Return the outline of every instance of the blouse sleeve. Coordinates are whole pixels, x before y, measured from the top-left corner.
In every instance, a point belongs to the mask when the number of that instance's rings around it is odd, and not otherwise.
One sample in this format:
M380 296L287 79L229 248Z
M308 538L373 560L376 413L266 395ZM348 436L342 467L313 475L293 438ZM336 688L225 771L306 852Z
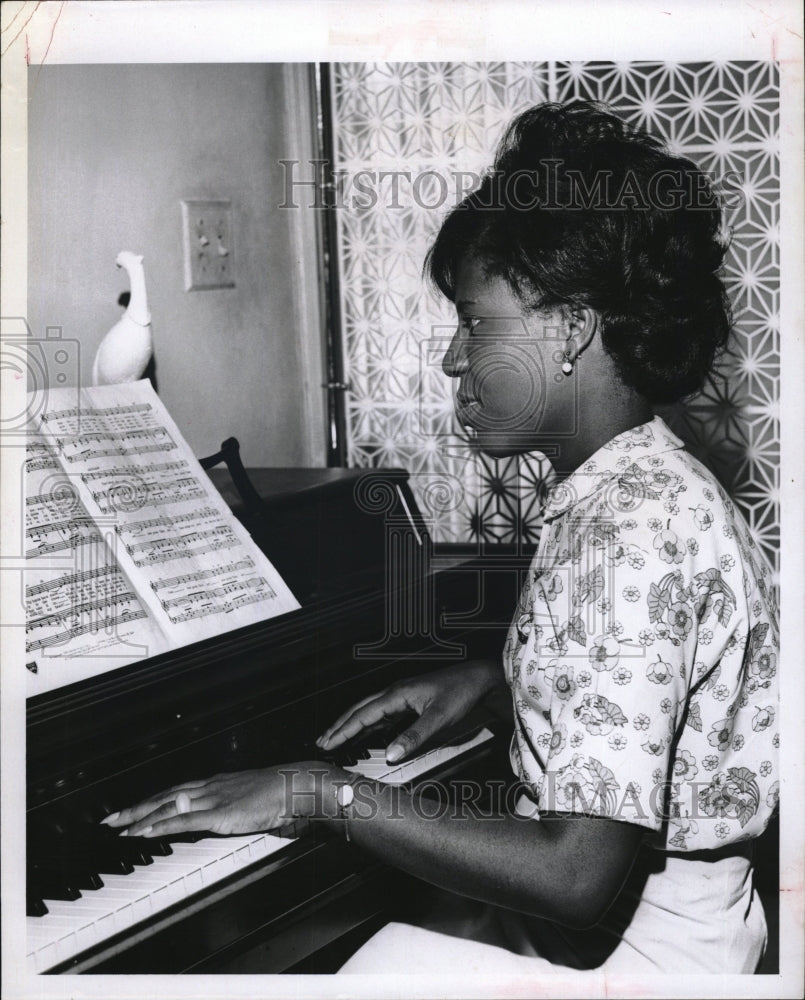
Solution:
M581 553L539 581L533 590L533 616L543 629L538 658L540 682L548 708L543 714L550 728L537 735L535 750L545 763L538 801L541 811L594 814L633 823L658 832L661 828L675 732L684 721L689 681L687 670L695 637L691 607L683 598L685 584L669 534L667 549L659 551L644 533L625 545L615 534L587 533ZM670 627L648 628L657 594L663 594ZM644 641L648 630L652 636L650 645Z

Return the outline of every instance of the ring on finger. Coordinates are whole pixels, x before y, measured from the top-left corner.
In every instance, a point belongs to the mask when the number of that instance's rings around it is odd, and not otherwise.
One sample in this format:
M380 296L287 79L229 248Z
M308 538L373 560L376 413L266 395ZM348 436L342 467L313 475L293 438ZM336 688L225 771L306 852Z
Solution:
M184 791L177 794L175 801L175 806L177 814L184 814L191 811L191 801L189 796Z

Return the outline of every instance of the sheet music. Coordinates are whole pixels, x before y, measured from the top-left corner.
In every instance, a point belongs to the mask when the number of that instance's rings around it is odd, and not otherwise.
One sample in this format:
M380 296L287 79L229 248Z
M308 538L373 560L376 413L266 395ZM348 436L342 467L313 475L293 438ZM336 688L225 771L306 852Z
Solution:
M40 422L44 443L30 445L26 532L33 567L26 586L29 613L29 661L35 652L37 665L55 657L82 677L122 663L77 665L96 642L111 659L111 639L105 646L101 629L92 629L93 615L100 616L108 633L122 628L127 642L139 635L151 653L181 646L299 608L299 604L212 485L148 381L81 390L78 407L66 391L52 391ZM37 691L50 689L60 671L38 669L29 685ZM50 577L36 569L60 555L62 570L48 566ZM48 477L62 477L61 491L48 488ZM88 566L81 553L93 553ZM64 617L68 606L73 618Z
M25 466L25 555L26 659L29 694L45 691L165 650L169 644L124 574L102 532L85 507L70 477L64 474L56 453L47 442L28 442Z

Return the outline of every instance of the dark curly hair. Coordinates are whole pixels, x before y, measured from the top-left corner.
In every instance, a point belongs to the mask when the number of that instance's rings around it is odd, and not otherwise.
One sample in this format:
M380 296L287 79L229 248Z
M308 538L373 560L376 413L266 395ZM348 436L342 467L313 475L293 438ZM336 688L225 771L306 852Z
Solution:
M656 137L632 127L597 103L576 101L563 105L547 103L534 106L513 120L499 145L491 172L446 218L426 258L425 271L440 291L453 301L458 267L467 256L479 259L488 275L503 277L528 309L587 306L600 313L602 344L615 361L623 381L653 403L669 403L699 390L728 338L731 324L728 300L719 273L726 249L719 202L705 174L688 159L671 154Z

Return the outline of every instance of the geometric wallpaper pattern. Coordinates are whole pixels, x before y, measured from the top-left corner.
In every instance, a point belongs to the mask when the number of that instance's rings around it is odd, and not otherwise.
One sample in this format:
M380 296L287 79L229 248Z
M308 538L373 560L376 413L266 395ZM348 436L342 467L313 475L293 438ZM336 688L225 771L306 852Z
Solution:
M775 62L670 63L660 62L459 63L332 64L332 117L334 129L338 241L348 434L348 465L361 467L402 466L411 472L412 485L435 541L535 543L540 529L540 501L550 466L538 453L496 461L476 452L452 418L451 381L441 373L440 359L456 325L451 306L429 290L422 278L423 257L444 215L469 191L490 160L500 134L514 115L537 101L581 98L601 100L628 120L649 130L701 165L725 197L725 219L732 241L723 272L733 305L734 334L716 372L702 392L687 401L658 411L697 457L707 464L739 505L777 577L779 541L779 79Z

